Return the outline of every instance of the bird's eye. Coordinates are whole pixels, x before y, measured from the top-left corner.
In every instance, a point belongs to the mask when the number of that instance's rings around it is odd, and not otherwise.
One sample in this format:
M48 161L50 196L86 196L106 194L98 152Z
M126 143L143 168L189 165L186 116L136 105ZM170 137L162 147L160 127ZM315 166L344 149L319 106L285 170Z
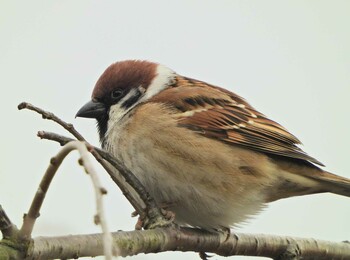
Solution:
M122 96L123 92L122 90L118 89L113 91L112 91L111 95L112 99L118 99Z

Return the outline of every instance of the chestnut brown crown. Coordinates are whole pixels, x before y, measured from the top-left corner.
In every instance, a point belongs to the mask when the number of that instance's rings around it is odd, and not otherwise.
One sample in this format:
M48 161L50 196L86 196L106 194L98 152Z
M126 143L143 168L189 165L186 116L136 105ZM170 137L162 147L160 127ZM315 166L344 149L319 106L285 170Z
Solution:
M126 93L133 89L141 86L146 89L151 83L153 79L156 75L156 71L158 64L146 61L136 60L127 60L125 61L117 62L109 66L100 77L97 82L93 91L92 96L92 100L103 100L108 96L115 90L121 90Z

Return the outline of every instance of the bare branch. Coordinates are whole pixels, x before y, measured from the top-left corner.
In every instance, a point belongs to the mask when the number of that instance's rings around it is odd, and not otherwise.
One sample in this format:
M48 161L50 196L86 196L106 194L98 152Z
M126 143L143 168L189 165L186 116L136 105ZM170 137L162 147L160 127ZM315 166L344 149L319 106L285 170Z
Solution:
M122 162L111 156L110 154L106 153L104 159L110 163L123 176L125 180L134 190L143 202L143 205L140 205L139 200L129 190L129 189L119 177L102 158L99 152L96 152L95 149L89 149L91 145L87 143L87 147L96 159L106 170L112 179L122 191L126 197L133 206L140 216L144 216L144 204L146 207L146 213L149 220L149 228L156 226L166 226L170 225L169 221L165 219L153 198L149 194L141 183L134 175L134 174L125 167ZM76 131L72 124L67 123L56 116L53 113L45 111L26 102L23 102L17 106L19 110L28 109L36 112L42 115L43 118L51 120L57 123L63 127L76 137L79 141L85 141L81 134Z
M62 120L54 114L50 112L44 110L31 104L26 102L23 102L19 104L18 107L19 110L26 109L34 111L42 115L42 118L45 119L51 120L55 122L61 126L69 132L80 141L86 141L80 133L74 128L73 124L68 123Z
M56 156L51 158L50 163L40 183L36 193L29 209L28 213L24 215L23 224L20 230L20 237L25 240L29 240L36 220L40 214L40 210L48 189L54 176L63 160L75 147L72 145L66 144Z
M119 248L122 256L126 256L135 255L141 253L155 253L169 251L176 251L209 252L224 256L240 255L269 257L275 259L283 259L279 257L288 249L291 244L296 246L299 250L301 259L340 259L350 259L350 244L342 242L338 243L312 239L289 237L283 237L268 235L246 234L231 234L227 240L227 234L209 233L197 229L183 228L158 228L151 230L124 232L123 231L112 233L114 242ZM64 259L88 256L95 256L103 254L102 243L102 237L99 233L98 234L84 235L57 237L52 238L48 237L42 237L34 239L34 244L29 255L34 258L41 258L50 259L59 257Z
M106 162L102 157L103 150L96 147L92 147L94 148L90 151L95 158L107 172L111 178L117 185L119 187L123 194L128 200L137 212L140 215L144 214L144 204L140 204L133 194L130 193L130 188L125 185L125 181L123 177L114 170L111 165ZM50 140L58 142L62 146L69 142L74 140L74 139L62 136L55 133L47 132L43 131L39 131L37 135L39 138L44 139Z
M112 237L110 232L109 232L104 211L102 196L108 193L107 192L106 189L101 185L97 174L89 158L89 153L84 143L79 141L74 141L69 143L70 144L75 145L76 149L80 152L81 157L80 161L91 178L94 187L96 200L96 210L97 212L95 218L95 224L100 224L103 234L103 239L104 253L106 260L111 260L113 256L112 243ZM114 254L118 255L118 251Z
M118 160L114 158L107 152L91 145L87 144L91 153L94 155L97 153L98 155L109 163L120 172L125 179L125 181L133 187L135 186L137 187L136 191L141 193L139 197L143 197L147 201L148 209L147 213L149 218L151 221L150 225L158 226L168 226L171 224L163 215L159 210L154 200L150 196L144 187L136 177ZM48 132L42 131L38 131L38 137L50 140L55 141L63 145L73 140L73 139L62 136L55 133ZM127 198L132 195L124 184L122 187L127 189L123 190L121 187L123 193ZM108 172L112 179L116 177L113 170L112 172ZM143 212L136 211L142 216ZM95 157L101 164L103 166L101 162ZM108 167L109 171L111 169Z
M45 197L52 180L65 157L73 150L78 150L81 156L80 162L82 166L84 166L85 170L90 176L92 180L95 192L97 212L95 219L96 224L100 224L101 226L104 238L104 250L106 258L108 260L112 259L112 241L110 233L108 230L103 208L102 195L106 194L106 190L101 185L97 175L88 157L88 151L84 143L80 141L71 141L65 145L57 155L50 160L50 164L46 171L33 200L28 213L24 217L23 224L20 230L19 235L20 239L25 240L29 240L36 220L40 213L39 213Z

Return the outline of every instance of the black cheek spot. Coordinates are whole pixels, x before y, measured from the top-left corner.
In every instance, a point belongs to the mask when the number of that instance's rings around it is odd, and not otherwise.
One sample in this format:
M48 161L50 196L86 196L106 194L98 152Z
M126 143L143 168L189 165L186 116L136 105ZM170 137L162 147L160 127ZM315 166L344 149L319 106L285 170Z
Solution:
M142 94L138 89L133 96L132 96L121 105L122 108L127 109L131 107L133 105L138 101Z

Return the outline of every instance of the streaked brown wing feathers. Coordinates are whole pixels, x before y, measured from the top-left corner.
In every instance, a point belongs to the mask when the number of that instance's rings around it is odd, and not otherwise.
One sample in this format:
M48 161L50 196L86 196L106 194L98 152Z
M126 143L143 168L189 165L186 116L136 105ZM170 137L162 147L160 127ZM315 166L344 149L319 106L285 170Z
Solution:
M203 82L178 76L177 83L174 87L162 92L149 101L154 102L164 102L181 112L176 114L180 126L189 128L205 136L223 141L229 144L237 144L261 152L309 161L321 165L323 164L311 157L301 150L297 145L300 141L279 124L269 119L249 105L244 99L227 90L209 85Z

